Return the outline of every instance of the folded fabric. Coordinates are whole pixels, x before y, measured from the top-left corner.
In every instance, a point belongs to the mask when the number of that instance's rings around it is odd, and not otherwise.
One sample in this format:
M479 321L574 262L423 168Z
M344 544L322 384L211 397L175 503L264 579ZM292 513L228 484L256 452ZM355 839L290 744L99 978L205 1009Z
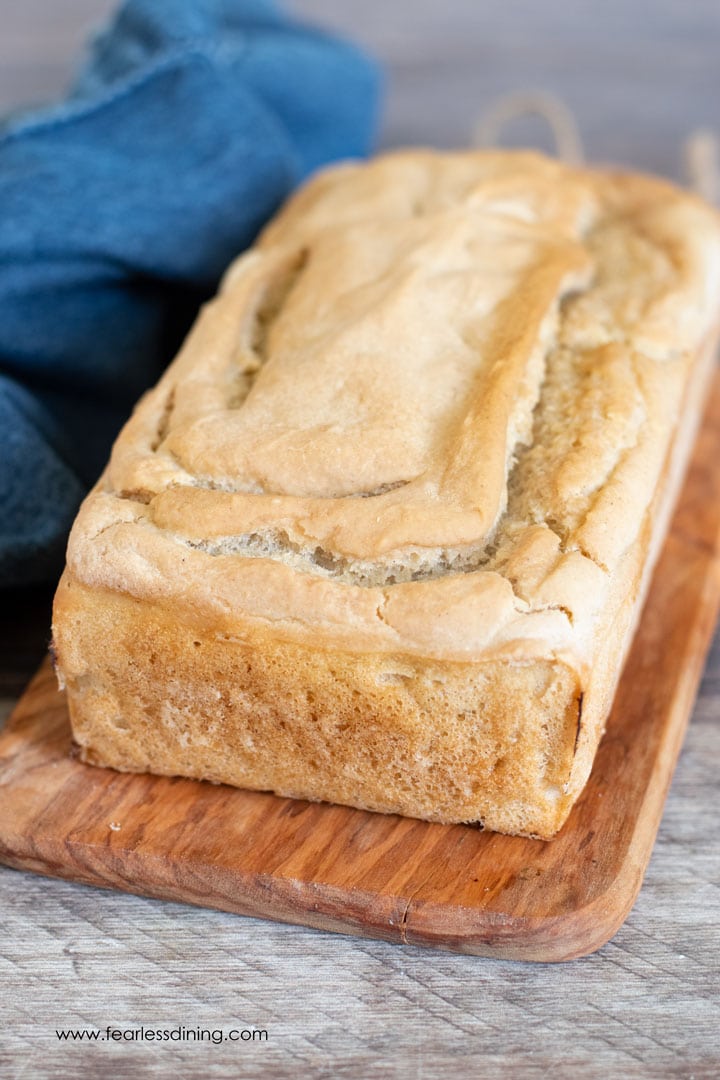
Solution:
M8 121L0 129L0 428L3 444L0 462L0 586L50 580L60 569L67 532L82 495L100 473L113 438L141 391L153 382L175 351L202 301L213 292L226 265L246 245L296 183L322 163L367 152L374 128L379 80L374 65L352 46L292 21L267 0L128 0L95 43L87 65L67 100L57 107Z

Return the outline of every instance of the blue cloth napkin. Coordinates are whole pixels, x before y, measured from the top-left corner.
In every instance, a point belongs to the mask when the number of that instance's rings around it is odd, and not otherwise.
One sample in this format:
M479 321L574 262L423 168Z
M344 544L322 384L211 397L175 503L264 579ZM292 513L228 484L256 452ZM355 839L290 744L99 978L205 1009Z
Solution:
M296 183L323 162L367 153L374 128L379 82L375 66L354 47L292 21L267 0L128 0L93 46L89 60L67 100L57 107L6 121L0 131L0 586L50 580L61 568L67 533L81 498L102 469L115 434L138 397L174 355L202 300L212 294L227 263L246 245Z

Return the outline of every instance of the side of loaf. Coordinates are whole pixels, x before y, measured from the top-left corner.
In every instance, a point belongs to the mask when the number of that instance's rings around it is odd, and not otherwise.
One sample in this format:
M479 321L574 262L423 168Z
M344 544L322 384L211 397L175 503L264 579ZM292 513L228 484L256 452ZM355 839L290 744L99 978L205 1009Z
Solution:
M497 831L549 838L562 826L587 779L697 426L718 330L720 222L712 209L660 179L572 168L531 153L408 151L324 171L300 191L226 275L218 297L204 309L177 359L141 402L116 442L109 466L83 505L70 538L66 570L56 594L53 629L59 678L67 693L74 736L84 761L123 770L187 776L444 822L477 822Z

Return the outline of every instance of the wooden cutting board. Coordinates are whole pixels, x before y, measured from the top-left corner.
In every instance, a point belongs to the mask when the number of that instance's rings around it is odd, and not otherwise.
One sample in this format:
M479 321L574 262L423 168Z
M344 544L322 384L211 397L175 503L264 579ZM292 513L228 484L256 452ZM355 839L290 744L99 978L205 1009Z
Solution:
M70 756L71 738L64 697L57 690L49 662L42 665L0 738L0 860L12 866L90 884L342 932L497 957L544 961L569 959L596 950L617 931L632 907L648 863L666 795L713 632L720 597L720 376L716 374L705 420L588 786L558 838L548 843L481 832L470 826L443 826L323 804L313 804L188 780L120 774L83 765Z

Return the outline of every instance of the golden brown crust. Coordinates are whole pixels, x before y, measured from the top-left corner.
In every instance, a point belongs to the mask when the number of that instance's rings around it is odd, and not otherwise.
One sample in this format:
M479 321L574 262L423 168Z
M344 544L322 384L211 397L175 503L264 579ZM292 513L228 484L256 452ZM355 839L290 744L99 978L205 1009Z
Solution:
M284 677L273 686L289 708L299 692L323 685L322 725L348 716L347 686L370 728L396 742L430 673L447 669L454 690L426 714L427 732L457 724L453 693L464 700L474 680L487 680L486 761L499 760L503 718L524 707L530 731L543 731L535 686L555 680L562 738L519 757L501 787L478 771L474 805L458 794L448 801L403 757L409 794L391 796L386 760L370 765L355 742L347 759L282 780L281 743L263 736L279 770L272 789L448 821L482 817L492 828L549 836L558 828L587 776L671 497L692 436L720 288L720 227L714 211L657 179L571 169L533 154L412 151L325 172L301 191L227 275L220 296L204 311L176 362L141 403L116 444L109 468L77 517L57 604L55 633L79 739L94 759L121 767L206 775L253 787L266 783L237 764L241 737L263 695L240 679L224 775L161 748L161 736L145 756L132 750L145 698L107 668L102 614L131 602L139 636L164 617L193 628L202 646L187 646L165 631L157 694L163 696L174 664L199 703L208 675L198 660L219 640L233 643L237 663L249 650L276 658ZM80 686L103 670L115 705L134 717L131 735L105 739L106 722ZM390 712L371 672L392 672L399 662L411 672ZM292 745L304 745L310 721L295 708ZM549 806L545 776L551 766L566 774ZM322 666L339 672L334 709ZM449 736L458 763L464 736Z
M63 628L63 665L72 675L69 698L74 735L86 763L111 765L120 770L185 775L298 797L346 803L438 821L472 821L498 831L550 836L562 822L573 800L567 789L578 726L579 687L574 672L549 660L520 665L495 660L484 664L428 662L413 657L314 649L276 639L273 634L251 631L241 639L199 620L178 618L168 606L137 601L121 594L91 589L66 576L60 584L57 601Z

